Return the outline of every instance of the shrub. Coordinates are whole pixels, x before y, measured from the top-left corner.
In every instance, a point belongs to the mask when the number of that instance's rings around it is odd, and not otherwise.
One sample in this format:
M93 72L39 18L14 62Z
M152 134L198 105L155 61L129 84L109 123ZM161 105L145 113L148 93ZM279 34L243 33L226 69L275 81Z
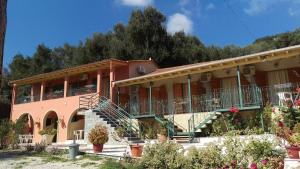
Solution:
M95 145L98 144L103 144L107 142L108 140L108 132L106 127L101 125L96 125L95 128L91 129L91 130L88 137L90 142Z
M222 167L224 163L223 158L222 152L221 148L214 144L208 144L207 147L203 148L201 148L198 150L194 147L193 147L188 150L187 157L186 156L187 159L185 163L185 168L191 169L206 168L217 168Z
M39 132L40 135L47 135L45 134L50 135L55 135L57 132L57 130L52 128L46 128L40 131Z
M12 125L12 123L8 120L1 120L0 123L0 148L5 148L3 147L7 146L8 136L11 131Z
M46 143L44 142L40 142L42 143L36 143L34 147L34 151L40 153L40 152L44 152L46 148Z
M174 169L180 169L184 167L184 162L183 147L180 145L176 143L172 142L163 142L165 143L157 144L152 144L154 145L147 144L144 149L144 153L143 157L140 162L141 166L144 168L150 168L163 169L167 168Z

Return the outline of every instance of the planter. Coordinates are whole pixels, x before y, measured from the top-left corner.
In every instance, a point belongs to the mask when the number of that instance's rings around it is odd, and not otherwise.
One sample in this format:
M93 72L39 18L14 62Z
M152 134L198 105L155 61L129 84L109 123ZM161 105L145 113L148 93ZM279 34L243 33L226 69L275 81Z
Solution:
M286 146L285 148L286 148L289 158L294 159L299 159L299 155L300 147L290 147Z
M143 146L141 145L130 145L131 153L132 157L141 157L142 155Z
M46 143L45 144L49 145L52 144L53 139L55 135L51 135L46 134L42 135L42 141Z
M93 149L95 153L99 153L102 152L103 148L103 144L93 144Z
M167 141L167 136L166 135L158 134L157 135L158 140L161 144L162 143Z

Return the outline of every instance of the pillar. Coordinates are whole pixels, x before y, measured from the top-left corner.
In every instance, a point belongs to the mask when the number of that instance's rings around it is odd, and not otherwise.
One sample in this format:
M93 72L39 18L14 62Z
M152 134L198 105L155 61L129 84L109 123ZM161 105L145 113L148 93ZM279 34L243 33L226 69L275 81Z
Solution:
M65 76L64 81L64 98L66 98L68 93L69 85L69 77L67 76Z
M101 87L102 75L102 70L98 70L97 73L97 89L96 87L97 94L98 92L101 96L101 92L100 94L101 90L102 85Z
M114 102L115 98L114 100L115 93L113 83L115 80L115 69L112 65L112 62L111 64L110 69L110 95L109 95L112 102Z
M192 76L188 75L188 99L189 113L192 113L192 121L194 127L194 112L192 110L192 103L191 88L191 77Z
M238 84L239 98L240 108L244 107L243 106L243 102L242 91L241 81L240 74L240 68L241 67L237 66L237 78Z
M30 98L31 102L35 101L34 98L34 85L32 83L31 89L31 93Z
M153 82L150 82L149 89L149 114L152 114L152 88Z
M45 82L42 82L41 85L40 97L40 101L42 101L44 96L45 84Z

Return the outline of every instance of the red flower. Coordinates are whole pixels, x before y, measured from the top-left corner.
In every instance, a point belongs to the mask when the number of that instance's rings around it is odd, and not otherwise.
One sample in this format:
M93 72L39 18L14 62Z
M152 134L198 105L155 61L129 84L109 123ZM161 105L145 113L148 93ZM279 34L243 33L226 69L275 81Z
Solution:
M236 160L232 160L231 162L231 166L235 167L237 165L237 161Z
M284 128L284 126L283 122L279 121L278 122L278 126L282 128L283 126Z
M288 103L287 107L288 105L288 108L292 108L293 106L293 104L292 103Z
M229 169L229 166L227 165L222 168L224 169Z
M258 169L256 164L255 163L251 163L250 168L253 169Z
M268 161L268 159L265 159L261 161L263 165L267 165Z
M295 103L297 106L300 106L300 99L297 99Z
M296 90L297 93L300 93L300 88L299 86Z
M230 109L230 112L233 113L238 113L239 111L240 110L236 107L232 106Z

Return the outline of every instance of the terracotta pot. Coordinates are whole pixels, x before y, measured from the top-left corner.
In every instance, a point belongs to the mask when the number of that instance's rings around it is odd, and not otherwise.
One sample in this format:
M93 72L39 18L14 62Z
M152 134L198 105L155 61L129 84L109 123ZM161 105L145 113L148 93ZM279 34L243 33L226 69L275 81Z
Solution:
M166 135L158 134L157 135L158 140L161 144L162 143L167 141L167 136Z
M102 152L103 148L103 144L93 144L93 149L95 153L99 153Z
M288 153L289 158L294 159L299 159L299 155L300 147L295 147L287 146L285 147Z
M141 145L130 145L131 151L132 158L133 157L141 157L142 155L143 146Z

